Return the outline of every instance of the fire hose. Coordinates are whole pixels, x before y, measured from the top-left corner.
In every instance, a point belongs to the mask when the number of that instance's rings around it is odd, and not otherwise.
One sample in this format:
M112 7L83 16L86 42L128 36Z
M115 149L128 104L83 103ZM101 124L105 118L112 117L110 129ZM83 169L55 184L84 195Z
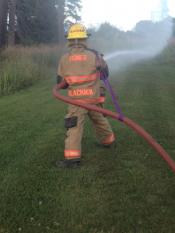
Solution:
M85 104L83 103L78 100L72 99L68 97L64 96L59 93L59 90L63 88L65 84L63 81L62 83L55 85L53 89L53 94L56 99L60 100L69 104L75 105L85 109L98 112L117 120L118 120L129 127L130 128L147 141L150 146L163 158L174 173L175 173L175 162L159 143L157 143L155 139L139 125L130 119L124 116L119 108L119 106L116 106L120 112L119 114L103 108L96 106L97 105ZM109 86L109 82L107 82L106 85L109 88L111 88L111 86ZM114 96L112 96L113 101L114 103ZM111 94L113 94L112 88L111 90Z

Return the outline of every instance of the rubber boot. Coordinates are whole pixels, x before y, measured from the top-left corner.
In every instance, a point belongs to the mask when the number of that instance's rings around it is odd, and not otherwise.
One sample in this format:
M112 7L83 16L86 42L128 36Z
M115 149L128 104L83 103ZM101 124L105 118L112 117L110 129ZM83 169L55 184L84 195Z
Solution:
M68 160L64 159L66 160L60 160L56 161L56 166L59 168L76 168L80 167L80 159L74 159Z

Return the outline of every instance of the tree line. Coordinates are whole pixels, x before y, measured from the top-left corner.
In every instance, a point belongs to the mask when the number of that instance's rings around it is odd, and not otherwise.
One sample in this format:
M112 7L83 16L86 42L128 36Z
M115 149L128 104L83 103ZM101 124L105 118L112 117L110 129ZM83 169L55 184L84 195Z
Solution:
M95 45L96 50L101 50L105 53L110 52L117 50L130 49L142 49L146 50L159 51L168 44L172 37L175 37L175 19L168 17L161 21L155 22L150 21L152 20L143 20L139 21L131 31L123 31L108 23L104 23L100 25L97 31L96 28L91 28L89 33L93 35L91 38L91 46Z
M16 44L20 44L27 45L43 43L57 43L62 44L65 40L64 36L67 29L71 24L81 20L80 14L81 8L81 0L0 0L0 47L7 46L7 45L12 46ZM173 34L175 37L175 19L169 18L162 21L154 23L148 20L144 20L137 23L135 27L132 31L125 32L116 28L108 23L104 23L98 28L93 28L89 29L93 35L92 43L98 47L98 45L109 51L117 48L122 49L122 48L141 47L147 43L148 47L151 41L157 48L161 43L165 43L171 32L173 26Z
M80 20L81 0L0 0L0 47L7 46L5 45L12 46L16 44L21 44L46 43L63 43L64 39L65 30L70 24Z

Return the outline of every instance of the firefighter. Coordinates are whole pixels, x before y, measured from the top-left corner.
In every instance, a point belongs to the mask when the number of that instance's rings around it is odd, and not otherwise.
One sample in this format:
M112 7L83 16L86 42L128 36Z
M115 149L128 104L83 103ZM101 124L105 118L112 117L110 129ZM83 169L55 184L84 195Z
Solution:
M102 71L106 78L108 77L108 67L101 54L94 50L89 49L87 46L87 39L89 35L86 30L86 29L82 24L76 23L70 27L67 36L68 45L69 51L65 54L61 58L59 63L57 77L57 83L64 82L67 89L68 96L71 98L86 104L91 104L101 106L105 102L104 89L101 85L100 80L100 75ZM68 110L67 114L65 118L65 128L67 129L65 141L64 160L55 162L58 167L76 167L80 166L81 158L81 145L86 114L92 122L97 137L100 143L105 146L110 146L115 141L115 137L110 125L108 121L103 114L91 111L86 110L77 106L72 105L68 105Z

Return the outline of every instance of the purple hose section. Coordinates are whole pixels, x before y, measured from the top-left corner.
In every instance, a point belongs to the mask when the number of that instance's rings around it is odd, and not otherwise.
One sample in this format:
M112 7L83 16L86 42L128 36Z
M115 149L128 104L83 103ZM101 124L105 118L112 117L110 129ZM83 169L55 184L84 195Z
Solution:
M122 121L123 121L124 117L124 114L123 114L119 104L117 100L117 98L114 92L110 83L107 78L105 78L103 77L102 79L106 88L107 88L111 96L113 104L114 104L116 110L119 114L119 120Z

